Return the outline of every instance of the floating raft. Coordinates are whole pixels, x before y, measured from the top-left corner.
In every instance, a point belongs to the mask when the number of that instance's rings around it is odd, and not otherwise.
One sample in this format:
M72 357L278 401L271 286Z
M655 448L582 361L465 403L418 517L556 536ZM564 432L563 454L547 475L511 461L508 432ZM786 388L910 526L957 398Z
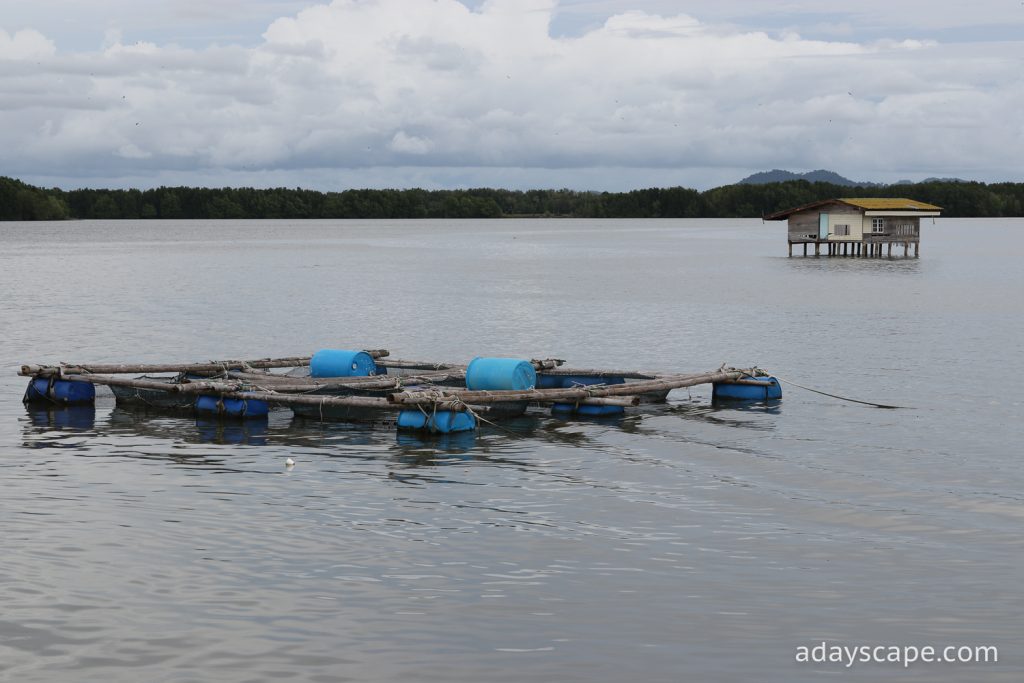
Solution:
M464 365L391 359L388 350L353 350L323 349L310 356L191 363L22 365L18 374L31 378L23 400L28 404L87 405L95 402L95 385L109 386L119 405L140 406L239 419L265 419L272 407L288 407L298 416L327 421L373 422L394 421L398 428L443 433L474 430L480 423L523 415L530 406L542 406L561 416L615 416L636 405L664 402L671 390L706 384L713 384L713 400L769 401L781 398L780 381L755 367L744 369L723 366L713 371L687 374L568 368L561 359L476 358Z

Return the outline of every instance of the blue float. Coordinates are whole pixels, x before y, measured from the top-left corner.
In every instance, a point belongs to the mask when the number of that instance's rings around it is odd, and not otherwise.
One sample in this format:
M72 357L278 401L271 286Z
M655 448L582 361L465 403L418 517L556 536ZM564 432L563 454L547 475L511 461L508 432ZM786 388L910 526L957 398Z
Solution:
M541 375L539 379L541 388L572 388L602 384L607 385L625 384L625 379L621 377L609 377L590 375ZM584 416L606 416L623 414L626 410L621 406L612 406L590 405L571 403L554 403L551 408L552 412L571 413Z
M468 364L466 372L466 387L470 390L502 391L507 390L529 390L535 388L537 381L537 372L529 361L519 359L476 357Z
M312 377L322 378L339 377L366 376L374 375L377 367L373 358L364 351L324 349L318 351L311 357L310 366L310 373Z
M425 413L419 410L404 410L399 413L397 424L398 429L424 430L434 433L445 434L449 433L471 431L476 428L476 418L468 412L440 411L429 413Z
M781 385L778 379L774 377L759 377L757 378L743 378L744 380L758 383L741 383L731 382L713 383L712 400L762 401L780 399L782 395Z
M573 413L577 415L597 417L615 415L620 415L625 413L625 408L621 406L595 405L568 403L554 403L551 408L552 413Z
M29 403L44 402L64 405L87 404L93 403L95 399L95 387L91 383L83 382L76 382L51 378L38 377L31 380L22 401Z
M245 418L264 417L269 414L269 404L265 401L252 399L223 398L216 396L202 395L197 398L195 405L196 412Z

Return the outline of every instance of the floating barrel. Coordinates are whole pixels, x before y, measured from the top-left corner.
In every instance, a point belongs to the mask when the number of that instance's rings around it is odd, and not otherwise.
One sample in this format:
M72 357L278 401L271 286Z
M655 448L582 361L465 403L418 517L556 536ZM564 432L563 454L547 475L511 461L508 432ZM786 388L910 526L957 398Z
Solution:
M714 383L712 399L754 401L761 401L777 399L781 399L782 395L781 385L776 377L763 377L753 378L746 377L733 382Z
M590 375L541 375L541 388L572 388L602 384L609 385L625 384L625 379L621 377L609 377ZM585 416L603 416L624 414L625 410L622 406L589 405L572 403L554 403L551 408L552 412L572 413Z
M312 377L320 378L341 377L366 376L374 375L377 367L373 358L364 351L323 349L316 352L312 357L310 363L310 373Z
M195 402L195 408L196 412L246 418L253 417L266 417L269 412L269 406L266 401L250 399L224 398L208 395L200 395Z
M602 416L619 415L624 414L625 408L621 406L594 405L567 403L556 403L551 406L552 413L572 413L583 416Z
M556 403L551 406L552 413L572 413L583 416L607 416L624 414L625 408L621 406L590 405L573 403ZM587 375L571 375L569 376L555 376L562 380L560 384L551 388L572 388L602 384L613 385L626 383L623 377L602 377Z
M528 390L536 388L537 374L532 364L526 360L507 358L494 358L476 357L468 364L466 372L466 387L470 390L486 390L493 391L516 390Z
M91 383L83 382L76 382L51 378L38 377L31 380L24 396L23 402L30 403L44 402L66 405L93 403L95 398L95 387Z
M473 415L467 412L442 411L426 414L419 410L404 410L399 413L397 424L398 429L407 429L424 430L434 433L440 433L444 434L456 432L473 431L476 427L476 420Z

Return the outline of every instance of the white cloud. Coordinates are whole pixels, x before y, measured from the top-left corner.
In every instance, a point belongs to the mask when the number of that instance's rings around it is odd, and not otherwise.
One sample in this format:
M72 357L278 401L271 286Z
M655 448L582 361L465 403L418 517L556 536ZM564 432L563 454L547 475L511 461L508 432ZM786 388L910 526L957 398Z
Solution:
M55 52L55 45L38 31L30 29L24 29L17 31L12 34L0 28L0 59L11 60L25 60L49 57Z
M694 2L692 14L621 11L575 36L554 36L550 22L573 5L548 0L489 0L473 10L455 0L335 0L268 23L259 44L193 49L151 41L129 42L112 30L102 51L63 53L38 31L0 32L0 144L5 150L4 174L88 184L91 178L140 185L222 178L221 184L266 181L318 187L334 179L383 185L501 184L619 189L652 184L714 185L766 167L831 168L852 177L883 180L916 175L973 175L987 179L1015 177L1024 146L1018 113L1024 105L1024 82L1019 67L1019 43L949 45L919 37L858 38L854 29L837 39L807 39L795 32L751 30L728 22L705 23L696 11L710 4ZM187 1L177 9L196 13L198 5Z

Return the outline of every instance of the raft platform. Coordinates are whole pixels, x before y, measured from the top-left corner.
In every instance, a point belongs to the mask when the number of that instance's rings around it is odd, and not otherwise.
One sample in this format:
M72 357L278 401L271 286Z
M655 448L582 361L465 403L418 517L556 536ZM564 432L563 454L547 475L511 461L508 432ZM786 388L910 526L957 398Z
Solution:
M397 428L442 433L474 430L484 423L523 415L531 406L539 406L561 416L614 416L641 404L664 403L672 390L706 384L713 385L713 400L770 401L782 398L779 380L756 367L742 369L723 366L715 370L690 374L574 368L565 367L565 360L478 357L466 364L391 359L388 350L323 349L309 356L190 363L22 365L18 374L31 378L23 399L25 403L66 406L94 404L97 385L110 387L118 405L146 407L233 419L265 419L272 407L290 408L295 415L316 420L371 423L394 420Z

